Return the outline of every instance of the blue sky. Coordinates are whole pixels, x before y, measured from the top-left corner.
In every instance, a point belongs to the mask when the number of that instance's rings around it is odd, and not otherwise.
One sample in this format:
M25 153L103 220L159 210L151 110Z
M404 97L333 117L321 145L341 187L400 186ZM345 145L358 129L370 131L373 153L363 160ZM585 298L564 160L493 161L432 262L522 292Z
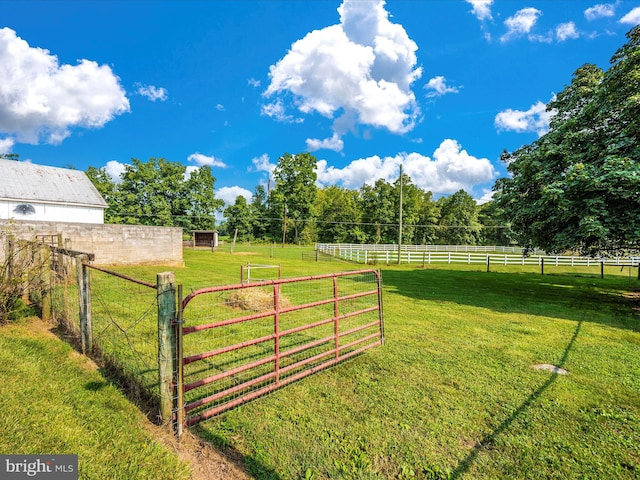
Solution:
M543 106L571 80L572 73L586 62L607 69L610 56L626 42L625 33L640 22L640 1L621 0L608 3L577 0L361 0L110 1L0 0L0 153L16 153L32 163L86 170L89 166L104 167L115 177L132 158L162 157L183 163L190 169L209 164L216 178L216 196L232 203L238 194L249 197L257 185L265 184L280 155L310 151L318 160L318 186L334 184L356 189L379 178L395 181L401 164L417 185L438 197L464 189L479 201L486 200L496 179L507 174L499 154L532 142L547 130L549 115Z

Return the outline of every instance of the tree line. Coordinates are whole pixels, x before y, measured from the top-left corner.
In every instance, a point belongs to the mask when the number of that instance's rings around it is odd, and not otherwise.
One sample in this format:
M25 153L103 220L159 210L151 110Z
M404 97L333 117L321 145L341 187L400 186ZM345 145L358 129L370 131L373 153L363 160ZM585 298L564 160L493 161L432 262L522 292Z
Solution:
M425 191L416 186L405 173L392 184L381 178L372 185L364 185L358 190L352 190L334 185L317 188L316 183L316 159L310 153L286 154L279 158L274 172L275 188L267 193L262 185L257 186L250 201L241 196L224 211L226 221L223 227L224 231L240 240L262 240L291 243L325 242L330 243L370 243L463 244L509 243L508 232L497 224L495 208L490 204L479 207L469 193L462 190L434 201L432 192ZM400 193L402 189L402 238L400 238Z
M250 201L239 195L233 204L223 210L224 202L214 196L215 179L209 167L201 167L188 173L184 164L154 157L146 161L133 159L115 181L104 168L89 167L86 173L110 207L105 212L105 223L135 224L182 227L185 231L218 229L220 233L235 236L238 241L259 241L296 244L317 242L348 243L402 243L480 244L509 242L509 233L499 226L492 204L480 206L463 189L450 196L434 200L432 193L420 190L405 173L392 184L380 178L372 185L363 185L360 190L351 190L334 185L320 188L316 185L316 158L309 153L292 154L286 153L279 158L273 174L275 182L273 189L265 189L264 185L257 185ZM225 220L218 226L215 221L215 212L223 212ZM402 239L400 239L400 192L402 188Z
M416 186L408 175L404 174L392 183L380 178L372 185L364 185L358 190L352 190L334 185L317 188L316 183L316 158L309 153L291 154L287 153L280 157L274 172L275 185L273 190L266 191L263 185L257 186L250 201L241 196L237 197L235 203L224 210L226 221L223 227L224 233L235 236L240 240L261 240L290 243L326 242L331 243L370 243L459 244L509 243L508 232L498 224L492 204L479 206L467 192L461 190L450 196L434 200L432 192L425 191ZM402 191L402 239L400 235L400 191Z

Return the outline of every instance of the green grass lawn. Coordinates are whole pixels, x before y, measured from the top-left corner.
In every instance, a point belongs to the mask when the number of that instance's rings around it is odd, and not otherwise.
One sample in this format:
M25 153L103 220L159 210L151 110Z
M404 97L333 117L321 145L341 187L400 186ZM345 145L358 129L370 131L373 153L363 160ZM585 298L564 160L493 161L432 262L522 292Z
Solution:
M599 270L549 268L544 276L512 267L488 274L475 266L437 266L429 268L382 266L386 345L200 425L198 434L243 456L251 472L258 478L597 478L640 478L640 323L628 294L639 286L634 274L618 270L608 271L605 279L599 279ZM186 268L175 273L186 286L238 281L240 263L280 263L285 277L362 267L353 264L304 262L293 256L247 255L236 249L235 254L185 251ZM568 376L531 368L537 364L552 364L568 370Z
M179 461L176 453L158 443L150 432L147 418L95 369L86 358L79 355L66 343L50 333L47 326L35 318L4 326L0 330L0 411L0 454L77 454L79 459L79 478L100 480L111 479L130 479L169 480L190 478L189 466Z
M447 478L500 479L523 478L640 478L640 323L634 296L640 287L635 271L608 269L601 280L599 268L546 267L542 277L537 269L493 266L490 274L480 265L431 265L428 269L379 265L382 270L386 345L201 424L193 431L244 460L256 478L290 479ZM281 265L285 277L364 268L344 262L303 262L301 248L235 246L234 253L185 249L185 268L174 270L186 293L197 288L240 282L240 265L251 263ZM153 283L158 267L134 267L118 270ZM568 370L568 376L531 368L538 364L552 364Z

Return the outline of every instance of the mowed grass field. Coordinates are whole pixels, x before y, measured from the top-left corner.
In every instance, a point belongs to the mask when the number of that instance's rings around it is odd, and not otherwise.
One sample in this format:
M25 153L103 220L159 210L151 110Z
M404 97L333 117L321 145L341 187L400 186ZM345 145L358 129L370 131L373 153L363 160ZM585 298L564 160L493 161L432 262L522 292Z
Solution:
M170 442L158 441L159 427L153 427L139 409L128 401L124 394L101 375L96 366L51 332L51 326L35 318L30 318L0 327L0 454L78 454L79 478L85 480L125 479L174 480L191 478L189 465L179 459Z
M640 478L640 318L637 312L638 271L608 267L602 280L599 268L546 268L543 277L535 267L497 267L489 274L484 266L431 265L427 268L379 265L382 270L386 345L201 424L194 431L218 446L244 458L250 472L259 479L334 478L356 479L415 478L429 479L464 478L482 479L541 478ZM235 248L234 253L185 250L186 268L174 270L186 291L204 286L239 282L241 264L252 263L281 265L284 277L363 268L349 263L302 261L302 249L269 247ZM568 370L567 376L532 367L546 363ZM150 276L153 270L131 269L128 273ZM268 271L261 278L273 278Z
M397 479L640 478L640 325L637 271L608 267L602 280L599 268L546 268L543 277L535 267L493 267L490 274L483 265L375 266L382 271L386 345L205 422L191 430L244 463L251 474L260 479ZM16 332L3 335L4 390L3 451L15 454L16 445L26 446L19 453L56 450L96 457L82 478L181 478L189 474L177 459L130 425L134 418L99 375L87 381L72 361L56 361L71 356L71 349L47 354L61 347L33 338L27 328ZM184 250L185 268L172 268L187 294L197 288L240 282L240 266L250 263L280 265L285 277L366 268L352 263L302 261L303 248L237 247L233 251ZM118 268L119 271L153 283L159 267ZM553 364L568 371L567 376L532 368L539 364ZM258 278L275 278L275 270L263 270ZM43 392L43 386L58 375L61 379ZM55 403L55 392L63 392L64 403ZM18 385L29 385L22 398Z

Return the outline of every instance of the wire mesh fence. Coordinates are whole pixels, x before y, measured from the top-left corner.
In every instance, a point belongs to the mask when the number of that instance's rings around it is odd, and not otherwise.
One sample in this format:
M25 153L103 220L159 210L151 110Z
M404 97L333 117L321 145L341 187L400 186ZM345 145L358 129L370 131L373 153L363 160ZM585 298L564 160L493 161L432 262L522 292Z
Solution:
M79 336L80 331L79 324L79 303L77 273L74 258L58 254L52 254L51 268L49 272L49 280L50 315L53 321L59 325L68 333Z
M0 231L0 325L25 315L29 315L34 313L32 306L41 303L47 292L50 256L48 249L39 244L22 239L17 238L13 235Z
M155 285L148 284L115 274L106 270L89 267L91 291L91 334L94 356L99 357L104 364L114 371L110 372L127 383L127 388L150 401L157 400L159 379L158 374L158 348L157 295Z
M182 378L185 424L190 426L219 413L358 354L383 342L383 332L379 274L372 270L351 272L202 289L191 294L183 301Z
M158 273L156 285L91 265L90 254L75 252L52 246L47 262L49 290L43 297L48 299L50 316L78 341L83 351L92 356L110 378L117 381L150 414L158 413L163 423L173 418L179 434L184 425L188 426L357 355L372 347L383 343L383 321L380 274L373 269L296 278L268 280L204 288L193 292L183 300L173 272Z

